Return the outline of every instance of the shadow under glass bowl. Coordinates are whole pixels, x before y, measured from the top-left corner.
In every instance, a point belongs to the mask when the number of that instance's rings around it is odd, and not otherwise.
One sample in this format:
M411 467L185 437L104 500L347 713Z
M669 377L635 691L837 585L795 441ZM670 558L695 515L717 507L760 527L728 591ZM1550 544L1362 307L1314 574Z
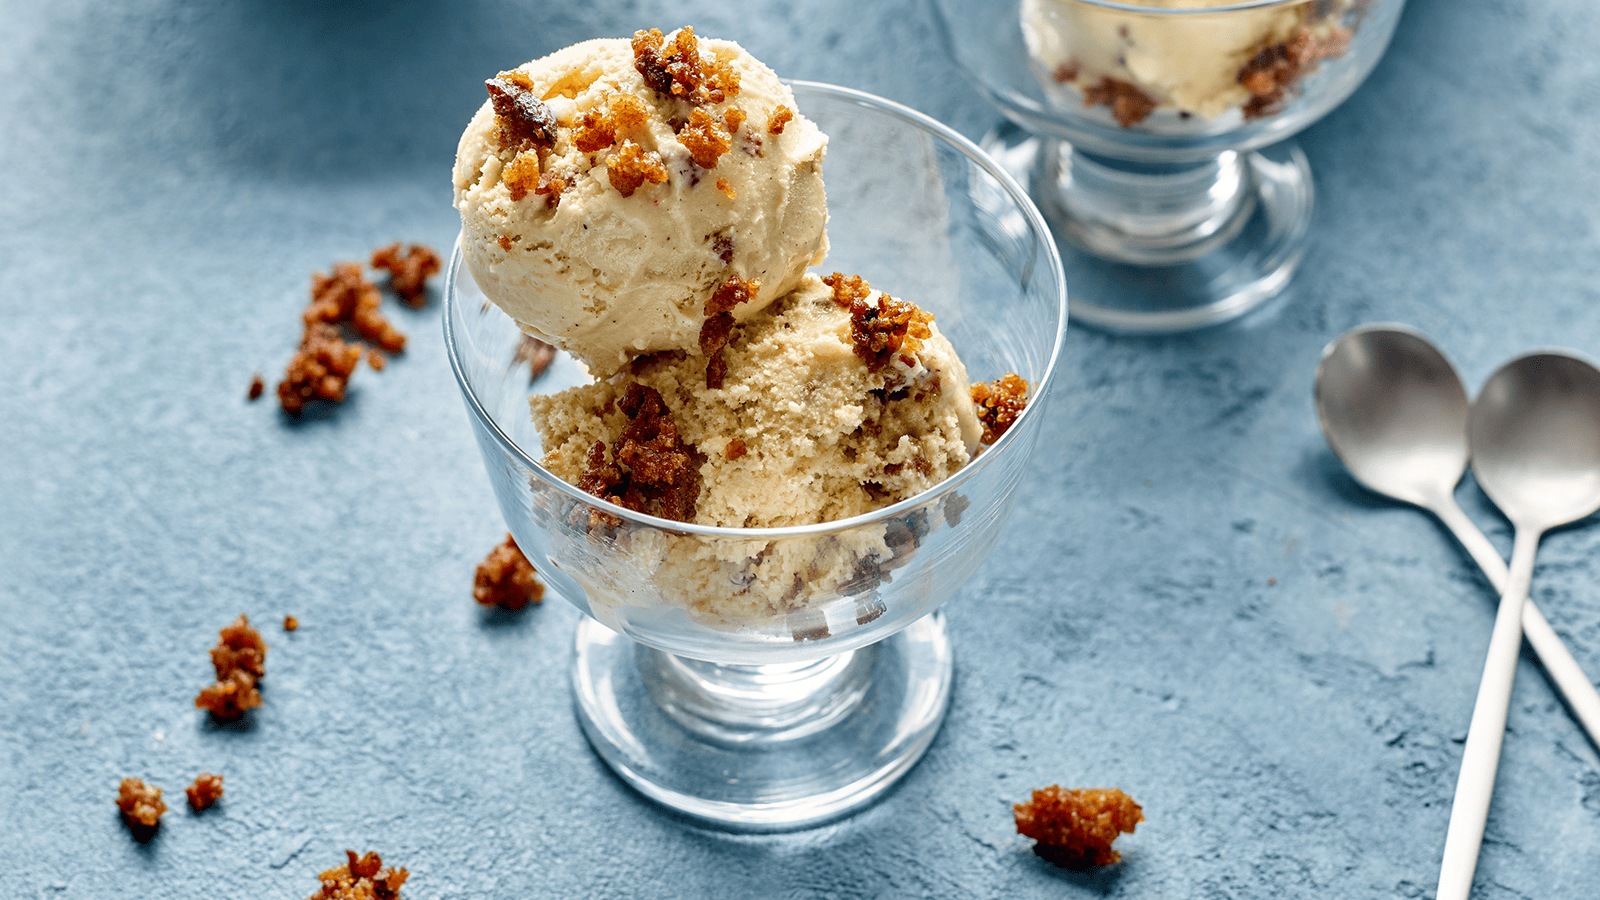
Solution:
M1237 3L1179 0L1122 3L1105 0L927 0L942 42L956 65L1010 120L986 137L982 145L1026 185L1057 235L1069 277L1074 321L1117 333L1172 332L1213 325L1242 315L1283 291L1303 255L1315 197L1309 163L1290 138L1347 99L1371 73L1392 38L1405 0L1259 0Z
M800 109L830 137L823 173L828 193L830 252L820 269L860 274L877 288L930 310L975 381L1017 372L1033 387L1029 405L1009 431L951 478L915 497L863 516L806 527L751 529L698 526L634 513L581 491L547 471L526 398L588 382L587 373L564 353L531 387L516 324L481 294L456 247L447 271L444 323L447 349L499 506L511 533L550 587L588 614L579 627L573 675L580 721L597 752L634 788L670 808L714 825L747 831L805 827L847 813L878 796L918 759L943 718L951 679L950 648L938 610L994 549L1026 475L1051 386L1066 320L1066 298L1059 258L1043 218L1014 180L969 141L927 117L881 98L829 85L791 83ZM796 589L749 603L740 596L781 580ZM615 517L620 528L591 528L592 511Z

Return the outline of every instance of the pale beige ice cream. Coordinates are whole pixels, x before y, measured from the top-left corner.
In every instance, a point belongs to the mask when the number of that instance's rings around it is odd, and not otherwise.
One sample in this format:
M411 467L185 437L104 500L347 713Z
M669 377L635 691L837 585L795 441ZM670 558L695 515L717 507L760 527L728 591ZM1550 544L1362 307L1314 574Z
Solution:
M582 480L589 450L598 440L614 450L627 421L617 402L629 383L656 389L673 415L680 438L705 458L699 466L700 489L692 522L721 527L782 527L836 520L865 513L926 490L964 466L978 449L980 432L965 368L934 322L916 352L897 356L876 372L854 351L850 311L834 301L832 289L814 275L806 276L799 288L759 315L736 327L722 355L728 366L721 388L708 388L704 355L677 355L640 362L632 372L530 400L547 451L543 461L554 474L574 484ZM873 290L866 299L875 305L880 294Z
M963 467L979 448L981 432L964 366L930 318L919 347L897 353L876 369L856 350L850 310L836 301L833 288L809 274L798 289L734 329L720 355L727 364L721 387L707 387L707 356L672 353L639 360L627 373L529 400L546 449L544 465L564 480L580 484L593 468L592 453L599 442L614 461L629 423L623 396L634 384L656 390L671 414L680 440L694 451L698 489L691 523L737 529L806 525L864 514L924 491ZM610 551L629 561L568 567L586 583L595 614L608 621L612 606L682 606L698 621L719 628L770 625L832 596L868 592L921 540L904 518L812 537L712 539L647 528L598 529ZM944 527L944 506L920 514L920 529ZM569 552L582 556L598 545L573 533ZM875 309L881 294L873 290L864 299Z
M1025 44L1049 84L1075 87L1088 101L1112 105L1119 93L1127 105L1117 115L1124 126L1143 119L1153 107L1210 119L1247 106L1255 97L1284 85L1258 82L1253 87L1240 74L1253 60L1280 65L1298 53L1315 55L1295 62L1295 77L1307 61L1343 51L1338 12L1349 6L1348 1L1290 3L1219 13L1162 14L1159 10L1199 10L1236 4L1239 0L1136 0L1135 4L1158 9L1147 14L1068 0L1021 0L1021 17ZM1145 100L1138 100L1127 89L1140 93ZM1298 38L1306 49L1289 44Z
M826 206L820 171L827 138L798 112L791 91L766 67L731 42L699 39L686 29L652 39L602 39L583 42L501 74L501 115L493 99L480 108L460 140L454 172L455 204L462 217L464 258L480 288L527 332L571 352L599 376L609 375L638 353L696 349L708 299L732 277L760 285L752 298L731 311L741 321L795 288L805 270L826 254ZM534 126L508 135L507 122L521 116L534 118Z

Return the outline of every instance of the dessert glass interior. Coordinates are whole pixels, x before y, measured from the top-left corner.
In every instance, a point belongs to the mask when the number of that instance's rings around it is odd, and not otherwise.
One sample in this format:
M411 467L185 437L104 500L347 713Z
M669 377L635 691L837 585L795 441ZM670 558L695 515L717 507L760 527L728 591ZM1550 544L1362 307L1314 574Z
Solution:
M981 144L1025 184L1056 232L1070 281L1074 320L1117 332L1172 332L1216 324L1241 315L1283 290L1304 252L1314 192L1306 156L1288 139L1345 100L1369 74L1391 39L1405 0L1267 0L1203 7L1204 0L1122 3L1093 0L928 0L939 34L957 65L1009 119Z
M976 381L1018 372L1033 388L1029 405L1008 432L955 475L920 495L863 516L806 527L751 529L704 527L635 513L585 493L546 470L527 399L530 392L553 392L588 380L582 367L564 354L531 386L527 364L516 359L521 335L513 321L482 296L456 247L447 274L444 325L447 348L500 508L511 533L550 587L588 614L578 626L573 674L579 718L594 748L622 778L646 796L699 820L739 831L802 828L846 813L875 798L915 764L942 722L951 686L951 652L940 607L995 549L1037 440L1066 320L1066 294L1057 250L1042 217L1016 182L968 140L925 116L871 95L820 84L793 83L799 108L831 137L825 164L831 250L820 270L860 274L878 288L930 310ZM795 559L794 595L735 616L709 615L699 601L740 596L751 564Z

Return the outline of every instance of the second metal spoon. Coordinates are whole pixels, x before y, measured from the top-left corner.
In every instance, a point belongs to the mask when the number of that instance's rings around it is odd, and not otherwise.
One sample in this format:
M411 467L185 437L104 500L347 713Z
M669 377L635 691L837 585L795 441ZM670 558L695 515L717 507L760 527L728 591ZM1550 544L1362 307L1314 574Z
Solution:
M1520 642L1519 615L1525 608L1539 540L1546 530L1585 518L1600 508L1600 371L1584 361L1559 352L1525 355L1506 364L1490 378L1471 410L1468 429L1474 475L1482 488L1516 528L1512 559L1469 728L1443 853L1437 900L1464 900L1469 894L1489 808L1508 713Z

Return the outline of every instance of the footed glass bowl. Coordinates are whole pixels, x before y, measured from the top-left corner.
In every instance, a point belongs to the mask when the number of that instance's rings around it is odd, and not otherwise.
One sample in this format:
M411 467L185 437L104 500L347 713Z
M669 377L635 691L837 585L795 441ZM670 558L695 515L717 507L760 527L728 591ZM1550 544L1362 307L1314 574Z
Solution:
M1010 120L983 140L983 146L1026 185L1057 234L1071 283L1073 320L1116 332L1173 332L1211 325L1243 315L1286 287L1305 250L1314 195L1307 157L1289 138L1339 105L1366 79L1392 38L1405 0L928 0L939 34L956 64Z
M867 94L827 85L794 83L797 105L831 138L824 168L832 249L821 270L860 274L878 288L931 310L976 382L1016 372L1032 385L1030 404L1009 431L951 478L918 496L863 516L805 527L753 529L703 527L634 513L579 490L543 468L540 436L528 410L529 391L553 392L588 380L582 368L564 354L531 386L517 325L479 292L456 247L447 272L444 324L448 354L507 527L550 587L588 614L578 628L573 674L579 718L593 747L620 776L650 799L705 822L743 831L807 827L848 812L876 798L920 758L945 714L951 679L951 653L940 608L997 545L1038 436L1067 317L1060 259L1043 219L1017 184L969 141L921 114ZM757 604L743 599L776 577L792 587ZM622 524L598 528L591 513L609 515Z

